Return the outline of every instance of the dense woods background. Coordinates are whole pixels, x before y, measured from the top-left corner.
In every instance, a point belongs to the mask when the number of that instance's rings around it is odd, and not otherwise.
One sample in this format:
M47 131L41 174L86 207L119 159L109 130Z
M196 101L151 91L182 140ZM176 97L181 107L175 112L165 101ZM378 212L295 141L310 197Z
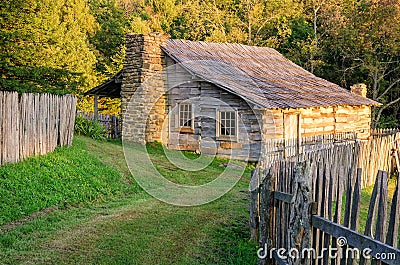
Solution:
M2 0L0 4L0 89L22 92L49 92L59 94L74 93L79 95L100 83L121 69L124 56L124 37L127 32L144 33L153 31L164 32L175 38L220 42L235 42L252 45L273 47L298 64L317 75L347 88L355 83L362 82L367 84L369 97L384 104L374 112L374 124L382 127L397 126L400 115L400 5L398 0L210 0L31 0ZM118 112L118 100L101 99L100 108L105 114ZM79 109L90 111L93 99L80 96Z

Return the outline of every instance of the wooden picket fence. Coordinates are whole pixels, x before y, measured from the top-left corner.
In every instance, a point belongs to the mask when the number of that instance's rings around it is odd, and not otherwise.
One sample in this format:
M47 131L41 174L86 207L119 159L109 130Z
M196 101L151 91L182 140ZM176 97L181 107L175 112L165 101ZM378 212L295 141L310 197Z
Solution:
M298 138L292 139L274 139L266 141L263 145L264 150L263 159L266 161L272 162L277 161L300 154L308 153L324 149L330 148L335 145L348 142L357 140L357 134L353 132L344 132L342 133L330 134L318 135L307 137Z
M285 139L271 140L264 143L264 154L261 163L265 164L269 164L289 158L302 156L324 150L331 149L335 146L346 145L352 143L354 147L348 150L351 152L356 152L357 157L356 166L363 169L362 174L362 186L363 188L374 184L376 175L379 169L392 173L395 169L400 170L400 165L399 152L393 152L400 149L400 132L396 129L388 129L386 130L374 130L374 136L367 140L358 140L356 133L348 132L350 133L331 134L308 137L297 139Z
M63 146L72 144L74 128L76 101L76 97L71 95L59 96L47 94L36 94L26 93L19 95L15 92L6 92L2 91L0 95L0 165L10 162L17 162L25 158L32 156L45 154L54 150L57 145Z
M377 137L391 135L400 132L400 129L398 128L388 128L384 129L373 129L371 130L371 134L373 137Z
M349 141L326 148L289 157L272 163L266 159L253 172L251 182L250 218L251 236L254 240L258 240L260 248L272 250L272 255L266 255L264 259L259 259L259 264L349 264L370 264L368 260L362 258L356 261L343 254L348 250L371 248L371 256L376 256L380 253L391 255L389 260L379 261L374 260L371 264L400 264L400 254L398 238L400 215L400 182L398 179L395 193L392 199L390 214L387 210L388 200L388 172L379 169L387 167L394 169L390 164L391 158L398 156L399 150L397 143L399 138L399 132L379 137L367 141ZM375 185L371 198L365 230L362 235L358 230L361 221L359 217L362 183L365 175L359 165L369 165L364 168L371 174L375 172L373 177L368 177L368 181ZM288 250L295 248L299 251L312 247L319 256L324 248L338 248L338 258L332 258L326 253L320 259L307 257L282 259L277 253L277 249L282 248ZM337 241L338 237L345 237L349 246L339 247ZM364 159L383 160L368 163Z
M121 138L122 130L122 120L118 115L99 114L96 118L94 113L92 113L79 111L78 110L77 115L84 118L88 120L96 120L102 124L104 128L105 131L104 136L109 139L119 139Z
M398 236L400 215L400 181L397 182L396 189L392 199L391 210L388 211L388 173L379 170L371 197L364 231L359 231L360 220L361 182L361 169L348 171L350 174L340 180L341 176L333 174L330 168L319 169L320 160L312 160L308 162L295 163L291 160L262 171L255 171L253 176L261 175L261 185L252 191L252 196L260 205L260 210L252 210L252 235L256 241L259 234L259 247L267 251L259 260L258 264L314 264L323 265L336 264L346 265L361 264L400 264L400 245ZM361 253L367 248L371 249L369 253L372 257L386 257L382 261L366 259ZM331 256L326 250L333 249L335 256ZM278 255L278 249L283 249L288 252L282 252ZM291 256L289 252L299 254ZM319 158L323 160L329 158Z
M358 155L357 166L358 167L363 169L361 178L362 180L362 187L372 186L375 182L374 176L377 176L378 170L382 170L387 172L392 173L400 170L399 155L400 157L400 132L394 131L390 134L383 134L378 137L373 137L372 139L365 141L360 141L360 147L358 151Z

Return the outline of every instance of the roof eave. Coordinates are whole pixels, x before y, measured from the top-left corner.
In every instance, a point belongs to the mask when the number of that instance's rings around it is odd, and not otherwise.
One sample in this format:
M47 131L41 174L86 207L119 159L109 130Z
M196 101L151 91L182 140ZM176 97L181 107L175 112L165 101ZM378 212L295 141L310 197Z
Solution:
M99 85L95 87L84 93L84 95L93 96L98 95L96 96L110 97L117 98L121 96L119 92L119 94L118 96L113 93L104 93L100 92L102 88L103 89L105 88L109 85L112 85L113 83L120 86L121 83L122 85L122 79L121 79L123 72L123 70L121 70L113 76Z

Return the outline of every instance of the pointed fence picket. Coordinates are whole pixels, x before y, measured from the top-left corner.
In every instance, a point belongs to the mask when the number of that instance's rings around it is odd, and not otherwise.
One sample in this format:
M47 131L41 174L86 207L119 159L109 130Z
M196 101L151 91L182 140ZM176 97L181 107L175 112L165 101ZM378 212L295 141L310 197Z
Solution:
M10 162L14 163L31 156L42 155L54 150L57 146L72 145L74 127L76 103L76 97L71 95L59 96L48 94L36 94L26 93L19 95L15 92L8 92L2 91L0 94L0 165Z

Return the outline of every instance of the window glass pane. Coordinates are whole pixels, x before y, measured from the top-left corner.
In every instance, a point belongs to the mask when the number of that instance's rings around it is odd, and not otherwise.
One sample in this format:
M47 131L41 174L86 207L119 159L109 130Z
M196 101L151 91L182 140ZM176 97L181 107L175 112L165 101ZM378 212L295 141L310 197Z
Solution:
M184 127L192 127L192 108L191 104L180 104L179 107L179 126Z
M236 116L234 111L221 111L220 114L220 121L219 121L221 126L220 129L220 135L227 136L232 136L236 135Z
M227 134L225 133L226 129L226 125L225 112L222 116L224 117L220 119L222 120L221 121L223 130L223 135Z

